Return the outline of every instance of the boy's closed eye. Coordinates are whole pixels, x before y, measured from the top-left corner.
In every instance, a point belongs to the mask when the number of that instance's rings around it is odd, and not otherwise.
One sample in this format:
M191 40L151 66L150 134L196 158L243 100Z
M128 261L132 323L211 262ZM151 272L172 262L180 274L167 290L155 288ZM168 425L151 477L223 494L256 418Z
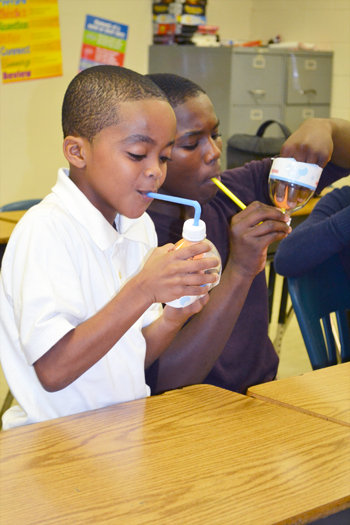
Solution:
M196 143L189 145L183 145L182 148L186 150L190 150L189 151L193 150L197 148L199 143L197 141Z
M198 147L199 143L199 141L197 141L193 144L185 144L181 147L184 149L189 150L189 151L194 150ZM222 134L218 132L216 132L212 134L211 137L214 141L218 139L222 136Z
M164 163L174 160L172 158L165 156L161 156L160 159L161 162Z
M128 153L132 160L137 161L142 161L145 157L146 159L146 154L136 154L129 152ZM166 156L159 156L161 163L165 163L172 160L170 157Z
M129 152L128 153L128 154L131 158L132 160L139 161L144 160L142 159L146 158L146 155L144 154L136 154Z

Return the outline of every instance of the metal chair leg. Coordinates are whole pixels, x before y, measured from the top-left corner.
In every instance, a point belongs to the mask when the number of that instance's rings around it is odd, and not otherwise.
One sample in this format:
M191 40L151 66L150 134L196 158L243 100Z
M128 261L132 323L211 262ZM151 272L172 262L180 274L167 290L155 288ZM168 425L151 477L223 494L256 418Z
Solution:
M271 323L272 315L273 304L276 275L274 268L273 260L271 260L269 264L269 268L268 287L268 298L269 320L269 324Z
M275 339L273 343L277 354L279 355L281 351L282 339L290 320L293 313L293 307L291 306L287 312L288 290L288 283L287 278L283 278L283 282L281 298L277 330Z

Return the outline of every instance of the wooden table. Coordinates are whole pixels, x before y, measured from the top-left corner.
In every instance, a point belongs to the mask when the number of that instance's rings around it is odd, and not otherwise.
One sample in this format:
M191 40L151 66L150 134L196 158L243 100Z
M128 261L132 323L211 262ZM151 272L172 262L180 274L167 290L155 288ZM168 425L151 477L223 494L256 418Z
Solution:
M8 211L0 212L0 220L16 223L20 220L27 210L15 210L13 211Z
M108 524L203 525L252 525L303 524L350 507L350 431L347 427L278 406L207 385L199 385L140 400L0 433L0 491L1 497L0 522L7 525L30 524Z
M26 210L17 210L19 211L0 212L0 244L7 244L10 236L15 226L20 219L26 212Z
M304 374L300 376L287 378L251 387L248 391L248 395L258 399L273 403L341 424L350 427L350 363L343 363Z
M16 224L16 223L0 220L0 244L7 244L8 241Z

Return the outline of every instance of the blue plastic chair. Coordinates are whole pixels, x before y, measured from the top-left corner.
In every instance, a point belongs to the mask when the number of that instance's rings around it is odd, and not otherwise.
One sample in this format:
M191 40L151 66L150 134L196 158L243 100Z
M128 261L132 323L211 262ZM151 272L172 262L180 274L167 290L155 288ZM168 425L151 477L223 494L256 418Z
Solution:
M335 254L331 257L301 277L288 279L288 287L292 302L313 370L337 364L339 359L342 362L350 361L350 336L349 323L347 311L350 310L350 282L340 261L339 255ZM340 346L340 355L338 357L330 317L331 312L335 312L338 326ZM324 334L321 325L321 319L323 324Z
M41 199L28 199L30 200L26 200L18 201L4 205L0 208L0 212L11 211L23 210L27 210L33 206L41 202Z

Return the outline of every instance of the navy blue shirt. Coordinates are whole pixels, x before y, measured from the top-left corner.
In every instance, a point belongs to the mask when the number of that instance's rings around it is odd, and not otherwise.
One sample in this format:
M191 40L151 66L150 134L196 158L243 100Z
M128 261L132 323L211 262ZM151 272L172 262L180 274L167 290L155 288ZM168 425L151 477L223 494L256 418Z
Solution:
M274 261L276 272L287 277L298 277L304 274L337 252L350 281L350 186L345 186L334 190L323 197L315 207L310 216L279 245Z
M250 386L273 380L276 376L279 360L272 343L268 336L268 298L265 271L261 271L254 279L237 322L222 352L204 382L240 393L245 393ZM246 205L256 200L271 205L268 190L268 177L271 165L271 158L260 161L253 161L241 167L225 171L221 177L223 183ZM219 190L214 199L202 207L201 219L206 223L207 236L216 246L221 256L224 268L227 262L229 251L229 226L231 218L241 210L223 193ZM160 247L168 242L175 243L182 237L183 221L149 210L148 212L155 224L158 236L158 243ZM348 172L329 163L324 170L319 183L318 191L341 177L346 176ZM154 393L157 384L158 362L156 361L146 372L146 382Z

